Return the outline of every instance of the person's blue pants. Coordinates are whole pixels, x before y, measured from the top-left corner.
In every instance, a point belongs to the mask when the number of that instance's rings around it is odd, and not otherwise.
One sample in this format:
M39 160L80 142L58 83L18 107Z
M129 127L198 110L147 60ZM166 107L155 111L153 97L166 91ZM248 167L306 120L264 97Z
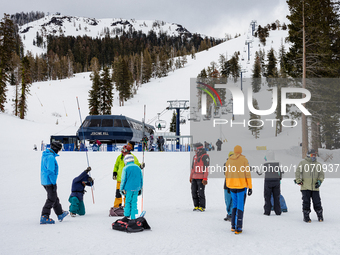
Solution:
M243 222L244 207L246 198L247 191L247 187L243 189L231 189L232 201L233 206L232 211L231 228L237 230L242 230Z
M226 207L226 210L228 215L232 215L232 197L231 193L229 193L228 194L227 189L224 190L224 195Z
M127 191L126 193L126 197L124 211L124 216L128 217L131 216L131 219L135 219L135 215L138 214L137 204L138 192L139 191Z

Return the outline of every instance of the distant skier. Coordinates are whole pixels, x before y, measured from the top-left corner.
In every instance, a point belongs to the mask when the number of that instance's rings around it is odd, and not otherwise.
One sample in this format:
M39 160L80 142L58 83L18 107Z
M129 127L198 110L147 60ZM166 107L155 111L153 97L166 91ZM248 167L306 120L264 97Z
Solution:
M69 214L67 211L63 211L57 193L57 184L56 184L59 171L58 162L57 164L56 157L59 156L58 153L62 148L62 144L57 141L51 142L51 148L46 150L42 153L41 164L41 183L45 189L47 193L47 199L43 208L41 214L40 224L54 224L55 222L53 219L49 218L52 207L58 218L60 222Z
M204 212L206 207L205 190L205 186L207 185L207 181L209 172L210 159L204 148L202 143L197 143L192 146L195 148L195 155L193 159L190 176L191 190L194 207L193 211L199 211Z
M135 215L138 214L137 203L137 199L138 195L141 195L141 190L143 186L143 178L141 169L134 162L135 160L133 155L127 154L124 158L124 162L126 166L122 169L122 175L120 189L121 194L126 197L124 211L124 216L127 218L131 216L131 219L136 219Z
M219 138L216 143L217 149L217 151L221 151L222 142Z
M311 211L311 198L313 202L313 207L317 215L319 223L323 221L323 210L320 197L319 189L324 179L324 172L321 164L317 160L317 155L315 150L311 149L307 154L306 158L300 162L296 170L295 175L295 183L301 186L302 200L303 220L308 223L312 222L309 215Z
M237 234L242 233L243 221L244 208L247 192L248 187L248 196L252 196L252 182L249 164L245 156L241 154L242 152L242 147L238 145L234 147L234 155L229 158L226 163L227 168L225 173L226 175L226 186L230 191L232 196L233 206L232 210L231 227L231 231Z
M84 193L86 192L85 187L86 186L93 186L94 182L94 180L90 177L88 173L91 171L91 167L89 167L84 171L77 177L73 179L72 184L71 190L72 192L70 196L68 201L71 203L69 209L70 215L75 218L76 214L81 215L85 215L85 208L83 200Z

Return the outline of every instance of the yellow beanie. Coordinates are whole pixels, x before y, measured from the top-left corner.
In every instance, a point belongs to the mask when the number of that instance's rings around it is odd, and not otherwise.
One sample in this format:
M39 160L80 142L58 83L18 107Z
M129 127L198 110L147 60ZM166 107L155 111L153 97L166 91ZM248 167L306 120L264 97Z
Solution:
M228 155L229 158L231 156L235 154L234 153L233 151L230 151Z
M234 147L234 153L237 154L241 154L242 152L242 147L238 145Z

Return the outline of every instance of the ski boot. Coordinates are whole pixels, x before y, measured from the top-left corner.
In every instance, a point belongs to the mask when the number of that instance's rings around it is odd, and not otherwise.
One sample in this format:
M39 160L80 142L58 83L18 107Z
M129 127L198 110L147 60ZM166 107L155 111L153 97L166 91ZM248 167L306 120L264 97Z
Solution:
M55 224L55 222L52 218L51 220L48 215L42 215L40 220L40 224Z
M198 211L199 207L194 207L193 211Z
M323 210L322 209L318 211L317 212L318 221L320 222L323 222L324 221L323 216Z
M63 220L69 213L68 211L64 211L61 215L58 215L58 219L61 223Z
M223 219L226 221L231 221L231 215L227 214L225 218Z
M201 207L199 207L198 210L200 212L204 212L205 210L205 208Z
M307 223L311 223L311 220L309 216L310 210L309 211L305 210L303 212L303 221Z
M76 217L76 214L71 212L70 213L71 218L72 217Z
M242 229L236 229L235 231L235 235L237 235L241 233L242 233Z

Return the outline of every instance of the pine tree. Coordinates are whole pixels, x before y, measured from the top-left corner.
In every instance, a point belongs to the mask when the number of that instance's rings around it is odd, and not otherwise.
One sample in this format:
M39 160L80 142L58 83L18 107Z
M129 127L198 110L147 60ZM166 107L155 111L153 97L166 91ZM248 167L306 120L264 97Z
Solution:
M255 52L255 59L252 78L252 89L254 93L256 93L260 91L261 87L261 64L260 57L258 52Z
M260 137L260 129L261 131L263 127L262 126L261 121L257 121L257 120L261 120L261 116L259 115L253 114L255 113L250 112L249 123L248 129L251 130L252 134L256 139ZM253 98L253 107L258 110L259 109L257 100Z
M100 91L100 113L103 115L111 115L111 109L113 105L113 85L112 80L110 74L110 70L108 67L104 67L102 72L100 76Z
M94 68L93 72L91 73L90 78L92 81L92 87L90 91L89 92L89 100L88 98L89 104L89 114L92 115L99 115L100 113L100 91L99 91L101 86L100 83L100 76L98 71Z
M173 111L173 113L170 125L170 132L176 132L176 111Z
M24 119L25 116L27 111L27 97L29 94L29 89L32 82L31 80L30 65L29 61L27 57L24 57L22 61L21 74L22 79L21 88L21 94L19 100L19 115L20 119Z
M0 111L4 112L4 105L6 101L6 94L7 90L6 86L6 82L8 82L10 78L10 74L9 73L12 69L10 63L12 56L12 52L14 52L16 48L15 41L15 30L14 25L12 21L6 13L0 23Z

